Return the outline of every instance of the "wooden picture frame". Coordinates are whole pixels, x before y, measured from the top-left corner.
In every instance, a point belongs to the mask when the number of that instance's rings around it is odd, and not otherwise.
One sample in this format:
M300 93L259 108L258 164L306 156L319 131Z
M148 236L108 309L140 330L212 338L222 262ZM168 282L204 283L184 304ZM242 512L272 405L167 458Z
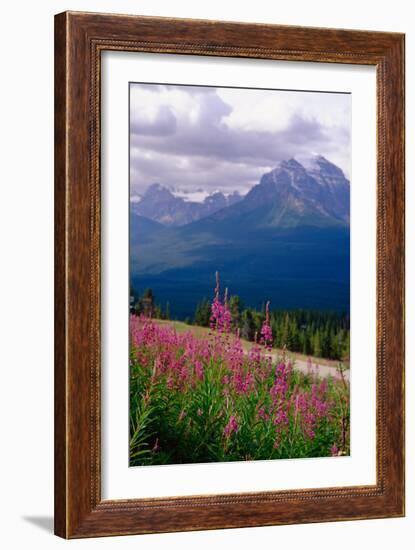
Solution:
M346 520L404 516L404 34L328 29L85 13L66 12L55 16L55 534L65 538L71 538ZM100 57L104 50L167 53L369 65L376 66L377 78L377 390L376 446L377 480L374 486L336 487L240 494L101 501L100 413L101 409L100 354Z

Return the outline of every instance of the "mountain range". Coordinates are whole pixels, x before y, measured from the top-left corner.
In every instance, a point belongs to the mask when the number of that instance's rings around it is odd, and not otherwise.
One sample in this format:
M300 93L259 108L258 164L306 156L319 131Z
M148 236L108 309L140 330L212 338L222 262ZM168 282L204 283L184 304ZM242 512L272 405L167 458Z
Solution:
M246 305L258 307L266 300L271 300L272 307L284 309L300 308L349 311L350 183L339 168L320 155L300 162L294 159L278 162L274 169L262 176L246 195L229 197L225 205L221 197L209 211L205 198L199 202L183 199L161 185L150 186L139 202L130 204L130 264L132 285L137 291L150 285L161 303L169 302L172 314L178 318L191 316L198 301L205 297L211 298L215 271L219 270L224 285L229 287L231 294L239 294Z
M225 194L220 191L215 191L210 194L206 193L199 189L192 193L155 183L149 186L143 196L135 195L131 205L132 212L163 224L167 226L182 226L210 215L241 200L242 196L236 191L229 194Z

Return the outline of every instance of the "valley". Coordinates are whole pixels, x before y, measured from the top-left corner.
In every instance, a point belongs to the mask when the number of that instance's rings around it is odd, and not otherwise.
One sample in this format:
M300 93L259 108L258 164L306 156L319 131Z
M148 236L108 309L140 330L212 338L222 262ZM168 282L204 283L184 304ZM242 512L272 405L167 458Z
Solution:
M164 224L140 214L132 207L130 215L130 262L131 284L136 289L151 287L162 305L169 302L172 316L182 320L193 314L197 302L204 298L210 299L215 272L220 271L223 284L233 294L237 294L247 306L259 309L265 300L270 300L274 309L318 309L348 312L350 287L349 270L350 255L349 206L350 185L340 169L322 157L318 157L308 170L293 159L281 163L273 170L262 177L242 199L211 214L183 225Z

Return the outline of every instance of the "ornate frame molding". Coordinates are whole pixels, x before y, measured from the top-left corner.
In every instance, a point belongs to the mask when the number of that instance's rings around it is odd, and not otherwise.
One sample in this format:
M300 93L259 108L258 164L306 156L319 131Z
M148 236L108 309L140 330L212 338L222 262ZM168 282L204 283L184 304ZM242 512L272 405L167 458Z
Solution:
M404 511L404 211L404 35L399 34L172 19L65 12L56 16L55 23L55 300L55 533L65 538L294 523L402 516ZM378 180L377 191L377 483L373 486L203 496L101 501L100 434L101 405L100 376L100 89L101 54L104 50L132 51L375 65L377 69Z

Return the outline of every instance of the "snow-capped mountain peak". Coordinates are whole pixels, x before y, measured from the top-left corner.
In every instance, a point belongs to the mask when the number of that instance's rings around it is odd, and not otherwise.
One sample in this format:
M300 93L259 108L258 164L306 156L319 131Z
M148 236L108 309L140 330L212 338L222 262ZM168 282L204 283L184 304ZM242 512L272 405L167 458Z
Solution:
M180 226L202 218L214 213L241 200L242 196L236 191L225 193L218 190L209 192L200 188L192 190L186 190L165 185L159 183L155 183L150 185L142 195L133 195L130 200L132 212L169 226Z
M246 195L242 196L236 191L228 192L217 190L209 192L200 188L190 190L171 187L157 183L150 185L142 196L134 195L131 200L131 210L137 214L167 226L182 226L209 216L221 219L237 214L243 216L260 210L267 213L261 223L272 226L315 225L349 224L350 184L341 169L321 155L312 155L311 157L293 158L277 162L274 168L262 176L258 184L254 185Z

